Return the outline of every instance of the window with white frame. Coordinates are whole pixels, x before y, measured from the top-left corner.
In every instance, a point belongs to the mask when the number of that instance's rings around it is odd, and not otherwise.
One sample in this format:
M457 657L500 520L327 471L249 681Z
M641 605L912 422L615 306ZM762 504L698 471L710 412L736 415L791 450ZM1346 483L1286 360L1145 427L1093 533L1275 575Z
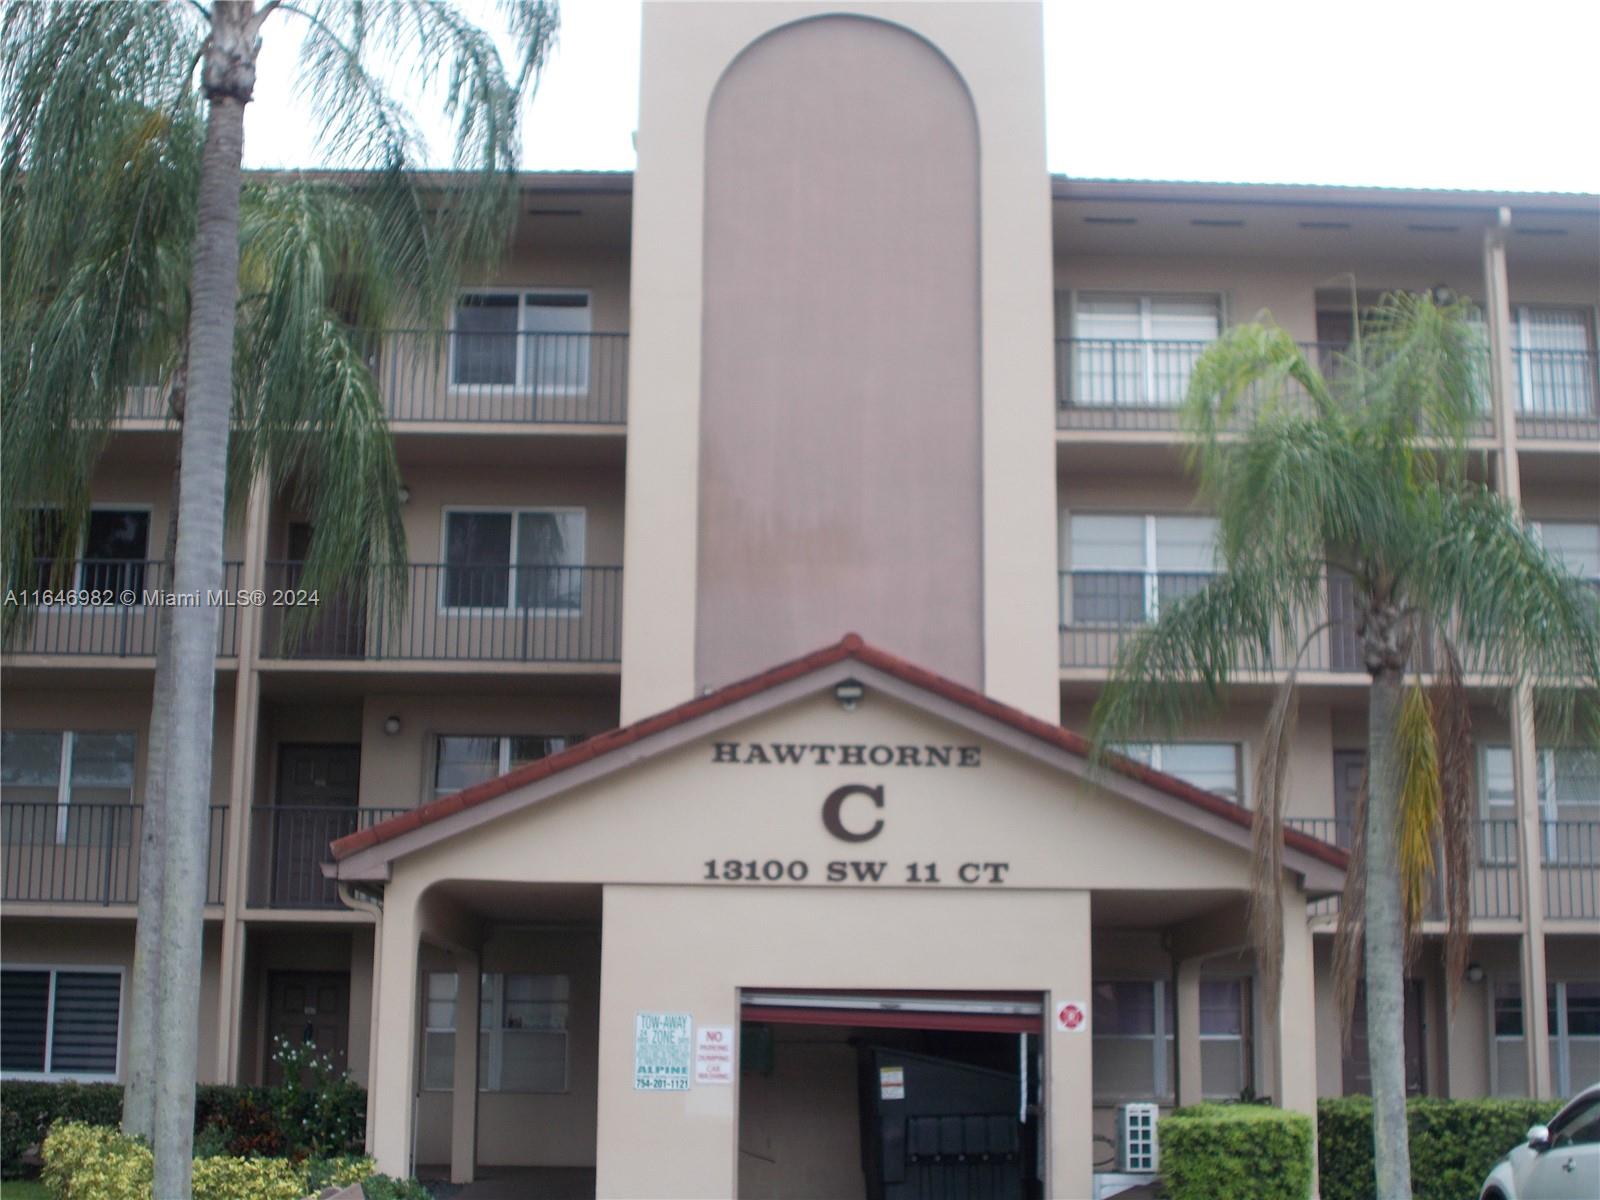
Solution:
M1132 625L1156 618L1162 605L1204 588L1216 571L1217 519L1206 516L1141 514L1072 513L1067 523L1068 541L1062 559L1070 564L1071 612L1063 615L1063 624Z
M564 1093L568 1086L568 1048L567 1033L570 1005L570 976L517 973L483 973L480 980L479 1089L485 1091L536 1093ZM450 1090L453 1086L458 979L454 972L428 972L425 983L423 1087L428 1090Z
M1518 306L1512 310L1514 358L1517 364L1518 409L1528 415L1559 417L1591 417L1596 413L1595 370L1589 315L1585 309Z
M1539 800L1544 832L1542 850L1546 863L1562 865L1600 865L1600 768L1600 751L1581 747L1540 747L1537 752ZM1484 810L1488 820L1515 821L1515 796L1511 749L1507 745L1485 746L1482 758ZM1515 847L1505 847L1509 862ZM1507 832L1508 839L1516 836L1513 828Z
M49 508L34 509L31 514L38 589L78 589L111 593L113 603L120 603L123 591L130 589L141 596L144 586L151 514L148 508L99 506L91 508L81 535L71 540L75 551L72 571L64 576L54 570L53 555L63 547L61 511Z
M1600 583L1600 523L1565 521L1538 521L1531 524L1532 529L1543 545L1574 574Z
M1216 296L1167 296L1096 294L1077 295L1074 307L1074 403L1099 406L1175 406L1183 401L1193 367L1207 344L1217 339L1221 324L1221 308Z
M132 837L136 735L130 732L11 730L0 731L0 815L6 844L33 844L126 845Z
M1513 761L1510 746L1491 746L1482 748L1479 773L1482 823L1480 828L1479 851L1480 860L1486 865L1508 866L1517 863L1517 839L1515 781Z
M436 746L434 781L434 797L447 795L500 776L527 764L564 750L579 738L557 735L452 735L438 735Z
M1215 793L1235 803L1243 803L1239 768L1240 744L1221 742L1192 742L1154 743L1122 743L1115 748L1128 757L1171 775L1198 788Z
M1173 989L1165 980L1124 980L1095 982L1091 1022L1094 1090L1096 1101L1153 1100L1172 1102L1176 1088L1176 1029ZM1246 978L1215 978L1201 979L1199 1039L1201 1044L1202 1094L1209 1098L1234 1098L1253 1083L1253 1050L1250 983Z
M581 608L586 519L584 509L561 510L446 510L444 517L444 555L446 563L442 576L440 604L446 609L533 609L573 613Z
M486 290L463 293L457 302L451 341L450 379L453 386L492 386L524 389L544 393L586 392L589 386L590 298L586 292L569 290Z
M122 976L119 970L10 966L0 969L0 1010L5 1014L0 1026L0 1078L111 1080L117 1076Z
M1546 1001L1552 1074L1556 1092L1565 1096L1600 1075L1600 980L1554 980L1547 982ZM1525 1066L1523 1008L1520 981L1513 976L1495 982L1494 1039L1494 1093L1500 1095L1524 1095L1527 1091Z

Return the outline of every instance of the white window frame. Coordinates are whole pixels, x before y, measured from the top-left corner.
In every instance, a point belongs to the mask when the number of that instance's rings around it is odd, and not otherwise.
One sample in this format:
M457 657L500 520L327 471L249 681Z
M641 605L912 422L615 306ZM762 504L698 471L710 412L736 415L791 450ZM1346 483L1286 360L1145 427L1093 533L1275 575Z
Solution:
M1568 1029L1567 1006L1567 988L1570 983L1593 984L1597 982L1595 977L1581 975L1574 977L1547 981L1547 987L1555 989L1556 1022L1547 1032L1550 1048L1552 1082L1556 1095L1567 1095L1588 1081L1571 1079L1571 1046L1574 1040L1588 1043L1600 1043L1600 1035L1572 1035ZM1520 1036L1499 1035L1495 1029L1494 996L1497 980L1491 976L1488 1029L1490 1046L1490 1091L1492 1095L1500 1095L1497 1048L1502 1043L1513 1043L1525 1048L1528 1034L1528 1000L1523 996L1520 976L1513 974L1508 981L1516 983L1521 1000L1522 1032ZM1542 999L1548 1009L1549 997ZM1503 977L1497 982L1506 982Z
M122 1080L127 997L126 970L120 966L104 966L96 964L7 962L0 966L0 971L49 972L50 977L47 1004L45 1038L45 1070L40 1072L0 1071L0 1080L62 1082L117 1082ZM54 1050L53 1041L56 1007L57 974L62 973L115 975L118 979L117 1034L114 1071L109 1074L87 1074L79 1072L54 1072L50 1068Z
M1555 789L1557 754L1569 747L1536 747L1538 792L1536 801L1541 834L1541 844L1546 863L1554 863L1558 856L1558 832L1555 827L1560 818L1554 797ZM1492 750L1512 754L1509 743L1484 743L1481 750L1479 763L1480 795L1480 810L1487 816L1489 809L1487 786L1487 756ZM1515 819L1519 805L1514 801L1510 808L1509 816L1492 819ZM1600 821L1600 803L1596 803L1595 819ZM1517 785L1513 756L1513 788ZM1508 862L1497 865L1512 865ZM1503 804L1495 808L1506 808ZM1588 819L1580 817L1572 820Z
M433 781L428 791L433 799L455 793L448 791L441 791L436 783L442 740L447 738L470 739L493 739L498 743L496 768L498 775L506 775L511 769L511 743L513 739L523 737L563 738L568 744L563 751L579 740L575 734L482 732L439 731L433 735L431 770L430 774Z
M446 505L441 509L438 593L437 597L438 613L447 616L485 616L494 615L517 618L528 616L580 618L584 611L582 585L584 578L580 573L579 603L572 607L550 608L520 607L517 603L517 568L522 565L515 559L521 518L525 515L545 515L578 514L583 520L583 543L580 561L563 568L582 571L588 560L588 531L587 508L583 506ZM446 582L451 564L448 559L449 520L452 514L508 514L512 519L509 551L512 556L506 567L508 575L508 603L504 606L449 606L446 600Z
M566 1095L572 1092L570 1029L525 1031L548 1035L560 1034L563 1048L562 1065L563 1086L558 1090L522 1090L507 1091L500 1086L503 1069L504 1033L524 1031L504 1029L505 980L508 976L565 977L568 981L568 1017L571 1011L571 977L569 972L515 972L480 972L479 989L480 1020L478 1033L481 1044L473 1052L481 1054L482 1039L488 1037L487 1059L479 1073L478 1088L480 1093L493 1092L514 1095ZM452 1008L452 1024L448 1027L428 1026L426 1013L428 978L435 975L455 975L454 971L424 971L423 988L423 1053L426 1054L429 1033L458 1035L459 987ZM450 1092L454 1090L453 1071L451 1088L431 1087L427 1085L427 1063L422 1061L419 1072L419 1089L428 1092ZM492 1006L492 1020L484 1021L481 1016L482 1006L487 1002Z
M1166 990L1169 982L1163 978L1133 977L1124 975L1095 980L1090 987L1130 985L1147 986L1153 990L1154 1010L1152 1032L1148 1034L1102 1033L1093 1013L1090 1018L1091 1040L1148 1042L1153 1059L1152 1096L1117 1092L1101 1092L1095 1087L1093 1100L1096 1105L1151 1100L1168 1106L1175 1101L1174 1081L1168 1078L1168 1049L1176 1053L1175 1031L1166 1028Z
M137 791L139 746L136 730L87 730L33 729L11 729L16 734L52 734L60 737L56 807L57 811L54 845L70 845L68 834L72 787L71 769L77 736L128 735L134 738L133 782L130 786L127 806L131 811L138 801Z
M1527 526L1541 546L1546 546L1545 535L1545 529L1546 525L1567 526L1581 526L1585 528L1600 531L1600 522L1595 522L1554 518L1548 519L1530 520ZM1581 578L1586 578L1600 584L1600 573L1592 576L1577 576Z
M1060 525L1061 557L1069 564L1067 570L1069 581L1079 571L1071 535L1072 521L1075 516L1139 518L1143 519L1143 565L1137 570L1099 572L1109 574L1143 574L1144 625L1158 620L1160 615L1160 577L1163 573L1159 561L1157 530L1157 520L1169 518L1209 519L1219 528L1218 519L1210 514L1189 512L1135 512L1086 509L1063 509ZM1069 616L1068 625L1099 628L1127 628L1109 623L1093 622L1079 622L1074 611ZM1214 569L1203 573L1214 577L1222 572ZM1081 569L1087 572L1098 572L1098 568L1086 567ZM1166 572L1170 574L1189 574L1185 572Z
M1563 411L1535 405L1540 396L1529 371L1524 366L1523 351L1538 353L1538 349L1526 345L1526 332L1532 312L1543 311L1573 314L1581 316L1586 345L1584 353L1595 354L1595 313L1590 307L1578 305L1544 304L1512 304L1510 308L1512 349L1516 367L1516 413L1537 418L1579 418L1592 417L1597 399L1592 378L1585 375L1591 407L1590 411Z
M458 290L450 312L446 374L447 388L450 392L481 391L507 395L522 393L555 396L587 394L593 385L589 376L592 360L585 364L585 387L565 386L542 387L529 380L525 358L527 341L526 316L528 308L524 297L540 295L560 295L583 296L590 327L585 336L593 336L594 299L591 288L545 285L524 287L494 285L463 287ZM500 296L512 295L518 298L515 336L515 380L511 383L455 383L456 322L462 299L472 296Z
M87 512L112 512L143 513L148 516L144 557L140 560L128 560L146 565L154 561L150 556L150 538L154 528L154 506L147 503L104 502L91 504ZM64 585L66 590L85 590L83 553L88 534L87 519L84 526L76 532L73 543L74 550L71 556L73 570L71 584ZM40 609L61 610L74 608L95 613L120 612L142 612L145 608L142 586L137 603L132 605L113 604L105 605L64 605L54 604L40 605ZM30 505L29 512L60 511L60 506L53 504ZM148 586L148 580L144 580L144 586Z
M1155 357L1151 349L1155 342L1186 342L1190 339L1156 339L1153 335L1153 308L1156 301L1204 301L1213 305L1216 316L1216 333L1211 339L1194 341L1196 346L1209 346L1226 331L1224 298L1220 292L1136 292L1089 289L1071 292L1071 325L1074 342L1093 340L1119 343L1139 347L1141 370L1139 394L1130 401L1099 403L1091 407L1144 408L1176 408L1173 403L1156 401ZM1084 300L1108 300L1137 303L1140 334L1135 339L1097 339L1082 334L1081 305ZM1073 379L1073 389L1078 391L1078 381ZM1117 369L1113 358L1112 371Z
M1171 774L1163 764L1164 751L1170 747L1189 746L1225 747L1232 750L1234 756L1236 797L1229 797L1223 793L1201 788L1244 809L1249 807L1245 783L1245 772L1243 762L1243 744L1235 741L1191 739L1175 741L1135 741L1125 742L1113 747L1118 752L1142 762L1133 751L1148 748L1150 752L1149 766L1156 770ZM1200 787L1191 782L1190 786Z
M1258 1027L1256 1007L1258 989L1254 985L1254 978L1246 972L1231 972L1217 975L1202 975L1200 983L1235 982L1240 984L1243 998L1240 1007L1241 1033L1237 1035L1227 1034L1206 1034L1202 1029L1196 1031L1200 1042L1235 1042L1240 1061L1240 1077L1250 1089L1256 1090L1255 1063L1255 1032ZM1203 1100L1236 1099L1239 1093L1213 1093L1205 1091L1202 1066L1201 1094Z

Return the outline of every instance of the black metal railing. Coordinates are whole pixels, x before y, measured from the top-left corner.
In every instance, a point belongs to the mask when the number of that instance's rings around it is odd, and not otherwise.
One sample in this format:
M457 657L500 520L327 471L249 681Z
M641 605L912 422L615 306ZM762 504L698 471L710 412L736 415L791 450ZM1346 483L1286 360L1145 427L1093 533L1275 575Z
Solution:
M0 860L4 865L3 899L7 902L83 903L106 906L137 903L139 892L139 852L143 821L143 805L90 803L7 803L0 804ZM222 904L227 807L214 805L209 810L206 904Z
M1591 351L1519 349L1513 351L1516 374L1516 416L1518 437L1533 440L1600 440L1600 412L1597 408L1597 397L1600 393L1600 357Z
M1516 820L1492 819L1475 822L1475 861L1471 889L1471 916L1482 919L1520 919L1522 909ZM1286 826L1333 845L1349 849L1353 832L1343 818L1295 818L1285 819ZM1426 921L1445 920L1445 899L1436 877L1430 888ZM1326 915L1338 912L1338 898L1332 898L1312 904L1312 915Z
M331 858L329 847L333 841L406 810L399 808L311 806L256 806L251 815L249 904L254 907L303 908L341 908L336 883L324 877L320 866Z
M441 422L540 424L621 425L626 423L628 335L624 333L461 333L443 330L389 330L374 342L378 348L373 362L390 423Z
M10 629L4 650L7 655L42 655L128 657L153 657L156 651L158 613L162 604L214 604L220 608L218 655L227 659L238 655L239 601L242 563L223 563L223 584L216 594L194 598L174 596L171 565L163 561L75 560L69 563L39 562L24 599L30 601L35 593L50 592L55 602L41 604L29 603Z
M1545 910L1547 918L1560 920L1600 918L1600 820L1561 820L1543 821L1541 845L1545 891Z
M621 568L430 563L411 563L380 569L364 585L336 596L320 595L310 607L268 606L263 623L262 657L271 659L426 660L563 663L614 663L620 660ZM267 563L265 590L270 601L275 591L298 587L303 564L293 562Z

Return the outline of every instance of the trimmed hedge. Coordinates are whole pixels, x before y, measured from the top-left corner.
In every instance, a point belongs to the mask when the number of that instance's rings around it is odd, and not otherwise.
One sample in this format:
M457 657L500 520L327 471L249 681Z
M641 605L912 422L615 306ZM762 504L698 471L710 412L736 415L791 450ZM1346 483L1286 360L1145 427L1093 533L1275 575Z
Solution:
M366 1090L347 1080L338 1080L311 1092L277 1088L202 1085L196 1090L196 1137L235 1156L304 1154L326 1157L361 1153L364 1144ZM116 1128L121 1122L122 1085L8 1081L0 1091L0 1177L11 1178L23 1173L22 1155L31 1147L42 1143L52 1124L60 1120Z
M1549 1122L1562 1102L1507 1098L1446 1100L1422 1097L1408 1100L1408 1125L1414 1200L1455 1200L1476 1194L1496 1161L1524 1139L1528 1127ZM1319 1173L1323 1200L1376 1200L1370 1098L1355 1096L1318 1101Z
M1312 1182L1312 1120L1306 1115L1258 1105L1202 1104L1175 1111L1159 1121L1160 1175L1170 1200L1307 1200Z

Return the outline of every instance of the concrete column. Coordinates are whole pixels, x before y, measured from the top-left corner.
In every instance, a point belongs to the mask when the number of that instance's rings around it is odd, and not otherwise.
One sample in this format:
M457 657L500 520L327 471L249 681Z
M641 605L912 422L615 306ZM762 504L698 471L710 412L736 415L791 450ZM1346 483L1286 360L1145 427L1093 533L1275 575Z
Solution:
M261 610L253 605L236 608L238 639L230 784L223 842L223 916L214 1079L227 1084L237 1084L241 1048L238 1042L239 1024L246 1005L243 993L243 966L245 934L241 911L247 905L249 824L253 802L259 725L260 682L257 664ZM247 592L263 587L265 546L269 511L269 492L264 480L254 481L247 503L243 561L238 586Z
M1064 1200L1094 1195L1093 1178L1092 1038L1095 1017L1092 1008L1093 982L1090 903L1088 891L1062 895L1058 937L1048 949L1055 964L1044 1035L1047 1045L1049 1150L1047 1161L1049 1195ZM1055 1012L1069 1001L1089 1007L1089 1018L1077 1032L1057 1032Z
M1285 891L1283 903L1283 928L1284 950L1279 989L1278 1021L1273 1040L1275 1072L1271 1078L1275 1103L1284 1110L1302 1113L1311 1118L1313 1131L1312 1196L1319 1194L1316 1172L1315 1133L1317 1090L1315 1007L1315 975L1313 941L1303 893L1291 888Z
M1202 1100L1202 1065L1200 1036L1200 982L1202 959L1190 958L1178 961L1175 1003L1177 1062L1177 1101L1180 1107L1195 1104Z
M371 1071L374 1079L382 1079L382 1088L373 1088L369 1098L370 1144L379 1172L397 1176L412 1174L412 1137L418 1038L418 924L417 901L412 895L391 890L387 895L382 926L377 994L381 999L381 1028L373 1039Z
M1549 1048L1549 1026L1546 1002L1546 981L1542 847L1542 818L1538 782L1538 757L1533 718L1533 688L1524 682L1516 688L1511 715L1512 749L1518 825L1519 877L1524 926L1521 941L1521 978L1524 1038L1529 1094L1538 1098L1554 1098L1554 1083Z
M457 976L452 1113L451 1162L450 1178L452 1183L470 1183L474 1181L479 1083L478 1075L479 1055L481 956L475 952L455 955Z

